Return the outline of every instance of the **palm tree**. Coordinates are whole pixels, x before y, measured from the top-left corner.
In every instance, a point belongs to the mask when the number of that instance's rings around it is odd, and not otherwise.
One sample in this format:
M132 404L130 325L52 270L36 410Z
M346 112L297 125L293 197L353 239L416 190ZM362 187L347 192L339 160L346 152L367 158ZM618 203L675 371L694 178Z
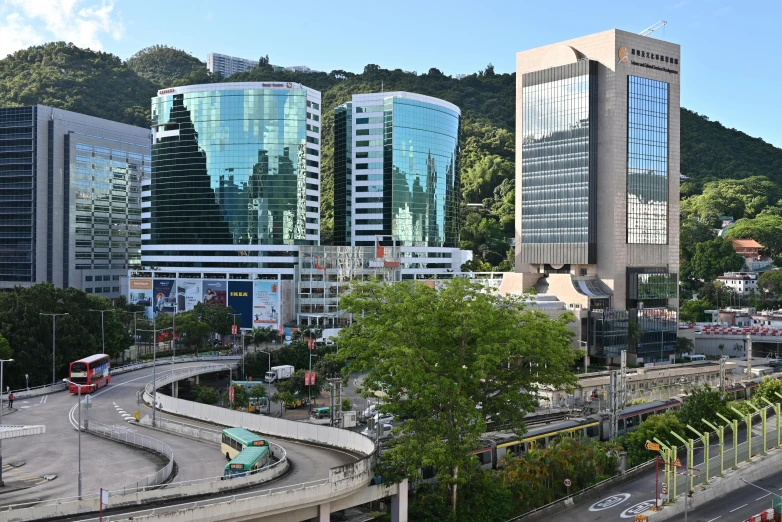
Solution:
M245 340L246 344L253 345L256 351L260 344L261 345L276 339L278 335L277 330L270 327L264 328L253 328L251 332L246 336Z
M737 356L738 356L741 354L743 347L740 343L736 343L733 345L733 349Z
M724 344L720 344L719 343L718 348L721 354L723 354L725 349L725 345Z

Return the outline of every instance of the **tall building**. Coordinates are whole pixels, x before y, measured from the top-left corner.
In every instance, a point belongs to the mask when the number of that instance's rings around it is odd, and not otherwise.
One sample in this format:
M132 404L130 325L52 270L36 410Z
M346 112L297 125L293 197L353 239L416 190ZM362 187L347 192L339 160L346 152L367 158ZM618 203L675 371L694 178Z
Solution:
M153 135L151 180L144 180L142 264L150 270L138 271L130 281L131 300L147 302L154 292L157 312L189 309L211 289L210 298L223 291L220 301L241 310L243 328L280 323L280 305L275 305L274 319L254 320L252 292L266 292L265 283L244 280L266 280L276 295L292 286L300 245L319 245L320 233L320 93L299 84L280 82L252 82L185 86L160 90L152 102ZM211 288L208 281L222 282Z
M432 97L404 92L389 92L355 95L350 102L335 108L334 163L334 245L400 247L403 278L460 269L459 234L459 149L460 109L452 104Z
M0 274L0 289L7 289L17 285L28 286L41 282L50 282L61 288L71 287L109 297L120 296L120 278L130 269L140 266L141 240L141 179L150 177L150 130L41 105L0 109Z
M226 78L236 73L250 71L259 64L259 60L253 60L216 53L208 53L207 60L207 68L210 73L219 73Z
M678 299L680 69L680 47L675 44L618 30L609 31L517 53L516 165L516 271L524 274L525 285L557 296L573 310L580 321L580 347L587 348L590 356L609 361L627 349L630 362L664 362L673 352L676 339Z

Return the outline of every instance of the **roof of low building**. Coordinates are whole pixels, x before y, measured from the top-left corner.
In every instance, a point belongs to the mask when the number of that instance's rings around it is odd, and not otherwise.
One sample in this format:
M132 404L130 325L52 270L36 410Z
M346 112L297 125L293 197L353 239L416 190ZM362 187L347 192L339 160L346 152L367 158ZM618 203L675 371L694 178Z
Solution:
M764 248L764 246L752 239L731 239L734 248L738 247L743 248Z

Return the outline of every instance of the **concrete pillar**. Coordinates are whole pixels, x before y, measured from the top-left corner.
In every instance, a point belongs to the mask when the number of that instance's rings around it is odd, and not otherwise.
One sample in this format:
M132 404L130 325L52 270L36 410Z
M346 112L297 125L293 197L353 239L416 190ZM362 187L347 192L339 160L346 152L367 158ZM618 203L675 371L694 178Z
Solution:
M195 385L199 385L199 377L201 376L197 375L195 377Z
M397 495L392 496L391 503L391 522L408 522L408 479L405 479L398 485L399 491Z
M179 383L178 381L174 383L174 397L177 398L178 398L178 393Z
M330 503L324 503L319 506L319 515L317 521L320 522L330 522Z

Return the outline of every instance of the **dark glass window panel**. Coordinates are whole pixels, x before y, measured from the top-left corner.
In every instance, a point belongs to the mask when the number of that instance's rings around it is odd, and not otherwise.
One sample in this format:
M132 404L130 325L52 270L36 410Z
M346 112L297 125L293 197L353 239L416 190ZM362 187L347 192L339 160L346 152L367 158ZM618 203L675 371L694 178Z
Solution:
M627 184L627 242L633 244L668 244L668 133L669 87L667 83L640 77L628 76L628 151Z

